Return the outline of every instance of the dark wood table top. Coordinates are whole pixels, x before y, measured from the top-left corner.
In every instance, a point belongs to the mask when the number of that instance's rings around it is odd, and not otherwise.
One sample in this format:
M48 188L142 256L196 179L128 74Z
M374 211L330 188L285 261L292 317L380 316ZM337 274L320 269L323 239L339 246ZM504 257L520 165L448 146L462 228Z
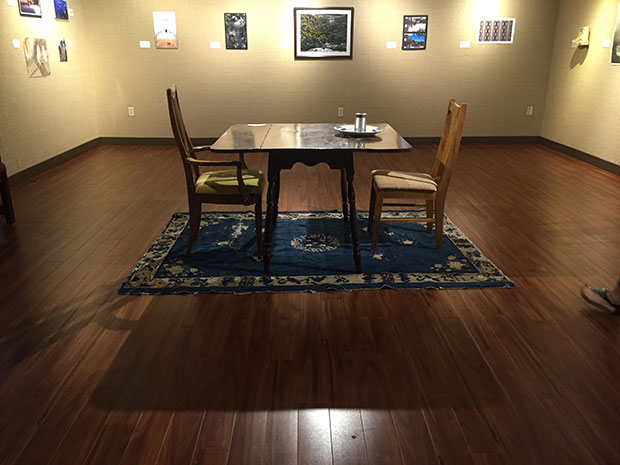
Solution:
M334 123L271 123L263 125L255 125L237 124L230 127L210 148L215 152L239 152L307 150L335 150L368 152L377 151L407 151L411 149L411 145L407 142L387 123L372 124L381 128L382 132L370 137L351 137L341 133L334 128L340 124Z

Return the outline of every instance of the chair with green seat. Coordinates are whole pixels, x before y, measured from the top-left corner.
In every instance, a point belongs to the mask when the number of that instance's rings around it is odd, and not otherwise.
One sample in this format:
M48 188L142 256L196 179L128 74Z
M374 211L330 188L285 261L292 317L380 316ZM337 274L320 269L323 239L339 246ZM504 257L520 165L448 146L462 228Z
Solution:
M264 176L261 171L248 169L244 160L243 153L239 153L239 160L205 160L197 158L197 152L210 151L210 146L194 146L186 130L181 112L176 86L167 89L167 95L170 118L172 129L183 163L186 179L190 220L189 218L190 232L187 249L187 255L191 253L193 243L197 239L200 226L202 203L255 205L257 253L262 258L262 211L261 207L264 184ZM201 172L199 167L224 167L234 165L234 169Z
M2 162L0 157L0 198L2 199L2 203L0 205L0 215L5 215L7 224L13 224L15 221L15 217L11 198L10 193L8 180L6 166Z

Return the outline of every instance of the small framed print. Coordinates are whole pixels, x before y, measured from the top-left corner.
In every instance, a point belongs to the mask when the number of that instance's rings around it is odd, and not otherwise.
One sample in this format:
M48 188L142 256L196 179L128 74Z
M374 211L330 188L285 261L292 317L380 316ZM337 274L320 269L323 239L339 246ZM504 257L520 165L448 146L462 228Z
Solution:
M41 7L40 4L40 0L19 0L19 11L20 15L25 16L38 17L42 17Z
M403 24L402 50L425 50L427 42L428 15L406 15L405 14Z
M246 13L225 13L224 16L225 34L226 42L226 49L233 50L248 50L247 19Z
M486 19L480 20L477 41L480 44L509 44L513 43L516 19L514 18L498 18L496 19Z
M294 8L295 44L295 59L330 59L334 58L347 59L352 59L353 21L354 9L349 7L333 7L331 8Z
M54 0L54 4L55 14L56 19L60 19L67 20L69 19L68 9L67 8L67 4L65 0Z

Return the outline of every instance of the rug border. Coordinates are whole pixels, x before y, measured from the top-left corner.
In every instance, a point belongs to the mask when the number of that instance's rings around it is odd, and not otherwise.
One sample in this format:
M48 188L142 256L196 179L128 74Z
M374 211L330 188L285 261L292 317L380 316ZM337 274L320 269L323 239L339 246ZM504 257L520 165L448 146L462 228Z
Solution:
M444 233L455 246L479 272L477 276L486 276L484 280L473 281L469 275L451 275L452 281L446 281L447 273L410 273L394 272L376 273L372 275L361 273L330 275L330 283L312 284L313 276L293 276L263 275L206 277L194 278L191 286L178 282L172 286L167 278L152 278L164 261L160 259L155 267L149 265L155 260L167 255L186 226L189 214L185 212L175 212L159 235L139 260L129 275L120 286L118 293L125 295L163 295L186 294L221 293L244 294L278 292L314 292L326 290L340 290L349 291L391 289L397 290L452 289L515 288L515 284L467 238L467 236L444 214ZM302 214L304 218L323 217L342 217L341 211L291 211L279 212L279 218L298 217ZM203 219L218 219L236 217L243 219L253 218L253 212L246 211L226 212L211 211L202 213ZM425 213L420 210L387 210L382 214L400 217L414 217ZM360 220L367 218L368 212L364 210L357 210ZM152 287L156 280L161 280L161 286ZM466 282L477 285L463 286ZM196 279L200 280L200 285L195 284ZM419 280L420 274L426 278ZM403 276L407 277L406 281L401 280Z

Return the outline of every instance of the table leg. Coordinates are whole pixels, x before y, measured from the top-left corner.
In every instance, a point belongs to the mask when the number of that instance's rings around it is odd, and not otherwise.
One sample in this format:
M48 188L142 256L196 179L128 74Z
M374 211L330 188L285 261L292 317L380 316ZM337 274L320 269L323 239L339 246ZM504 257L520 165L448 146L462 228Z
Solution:
M350 213L351 223L350 223L354 257L356 272L361 274L361 260L359 240L358 223L356 208L355 194L353 184L354 172L352 164L346 170L348 189L349 211Z
M280 171L278 170L276 175L275 176L274 200L274 212L272 220L273 222L272 226L275 230L277 217L278 216L279 206L280 182Z
M263 256L264 268L264 273L269 274L271 255L271 247L273 231L275 224L275 219L276 213L275 208L276 198L276 191L279 175L279 170L270 157L269 161L268 178L267 203L267 209L265 225L264 250Z
M340 171L341 175L341 188L342 206L342 210L345 223L348 222L348 218L347 195L347 186L345 170L341 169Z

